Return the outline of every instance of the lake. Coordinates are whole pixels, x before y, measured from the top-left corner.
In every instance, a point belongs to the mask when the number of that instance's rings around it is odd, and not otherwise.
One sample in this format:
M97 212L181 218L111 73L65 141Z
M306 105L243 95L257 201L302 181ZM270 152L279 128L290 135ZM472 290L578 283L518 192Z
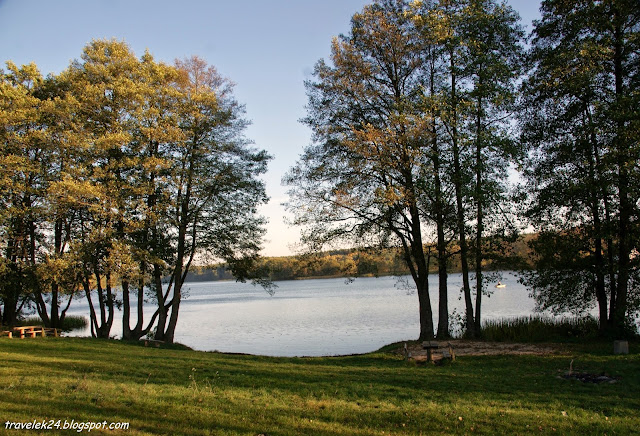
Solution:
M273 296L269 296L261 287L233 282L205 282L184 284L188 296L181 304L175 340L197 350L245 353L274 356L315 356L363 353L373 351L389 343L417 338L419 333L418 295L395 277L359 278L350 283L343 279L320 279L277 282L278 288ZM492 296L483 298L483 319L523 316L533 314L534 302L514 275L505 273L502 280L507 286L500 290L491 285ZM464 314L464 303L461 297L462 278L460 274L451 274L449 280L449 310ZM437 275L430 275L430 289L435 325L437 325ZM68 314L88 316L87 300L81 299L73 302ZM121 314L117 314L111 334L118 337L122 334ZM90 330L73 332L73 336L90 336ZM151 317L153 308L149 307L146 316Z

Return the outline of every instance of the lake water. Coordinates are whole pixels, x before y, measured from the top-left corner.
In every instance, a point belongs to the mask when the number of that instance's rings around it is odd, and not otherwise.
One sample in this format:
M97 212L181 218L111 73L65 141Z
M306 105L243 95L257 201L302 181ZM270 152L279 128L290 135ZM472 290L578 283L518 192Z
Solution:
M205 282L184 284L189 296L181 304L175 340L197 350L245 353L274 356L308 356L339 355L370 352L392 342L416 339L419 333L418 295L393 276L377 278L359 278L349 284L343 279L326 279L277 282L278 288L273 296L269 296L261 287L233 282ZM534 302L528 297L528 290L518 283L515 276L505 273L502 280L506 288L496 289L491 285L492 296L483 298L483 319L522 316L533 314ZM452 274L449 279L449 310L464 314L464 303L460 297L461 274ZM435 325L437 325L437 275L430 275L430 289ZM88 316L87 300L73 301L69 314ZM121 315L116 317L111 334L119 338L122 332ZM91 332L87 329L73 334L88 337ZM149 306L146 317L150 317L153 309Z

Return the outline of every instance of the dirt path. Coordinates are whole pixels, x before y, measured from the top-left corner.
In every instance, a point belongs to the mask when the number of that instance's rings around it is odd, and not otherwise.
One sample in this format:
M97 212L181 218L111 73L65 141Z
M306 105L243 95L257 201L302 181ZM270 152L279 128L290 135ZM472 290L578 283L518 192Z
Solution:
M440 347L438 351L434 351L433 355L436 360L442 357L441 350L447 350L447 344L451 345L456 356L475 355L499 355L508 354L523 355L527 354L532 355L557 354L567 351L561 344L539 344L505 343L463 340L451 340L449 341L437 341ZM422 347L421 343L415 343L406 345L412 359L419 360L425 360L427 353ZM404 346L394 351L399 354L404 354Z

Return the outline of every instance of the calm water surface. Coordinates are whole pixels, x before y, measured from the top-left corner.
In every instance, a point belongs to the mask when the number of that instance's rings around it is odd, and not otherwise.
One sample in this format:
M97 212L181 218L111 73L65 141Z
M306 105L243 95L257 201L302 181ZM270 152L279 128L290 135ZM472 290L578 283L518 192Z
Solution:
M175 340L198 350L233 352L277 356L306 356L339 355L369 352L389 343L417 338L419 331L418 295L395 277L359 278L349 284L343 279L326 279L277 282L278 288L273 296L269 296L262 288L234 282L209 282L185 284L188 296L181 304ZM507 286L499 290L491 286L492 296L483 299L483 319L528 315L533 313L534 303L528 296L528 292L513 275L505 273L502 280ZM449 312L464 313L464 302L460 298L461 274L452 274L449 279ZM437 325L437 275L430 275L430 292L434 314L434 324ZM69 314L87 315L88 311L85 299L73 302ZM122 330L120 313L115 322L111 334L120 337ZM89 329L75 333L83 336L90 335ZM147 317L151 316L153 308L149 307Z

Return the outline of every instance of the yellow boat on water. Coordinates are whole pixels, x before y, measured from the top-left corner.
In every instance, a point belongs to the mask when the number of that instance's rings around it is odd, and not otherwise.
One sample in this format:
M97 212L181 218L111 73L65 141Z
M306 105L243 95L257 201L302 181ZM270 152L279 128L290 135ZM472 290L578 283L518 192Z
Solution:
M506 284L501 284L503 283L499 282L495 285L495 288L505 288L506 286Z

